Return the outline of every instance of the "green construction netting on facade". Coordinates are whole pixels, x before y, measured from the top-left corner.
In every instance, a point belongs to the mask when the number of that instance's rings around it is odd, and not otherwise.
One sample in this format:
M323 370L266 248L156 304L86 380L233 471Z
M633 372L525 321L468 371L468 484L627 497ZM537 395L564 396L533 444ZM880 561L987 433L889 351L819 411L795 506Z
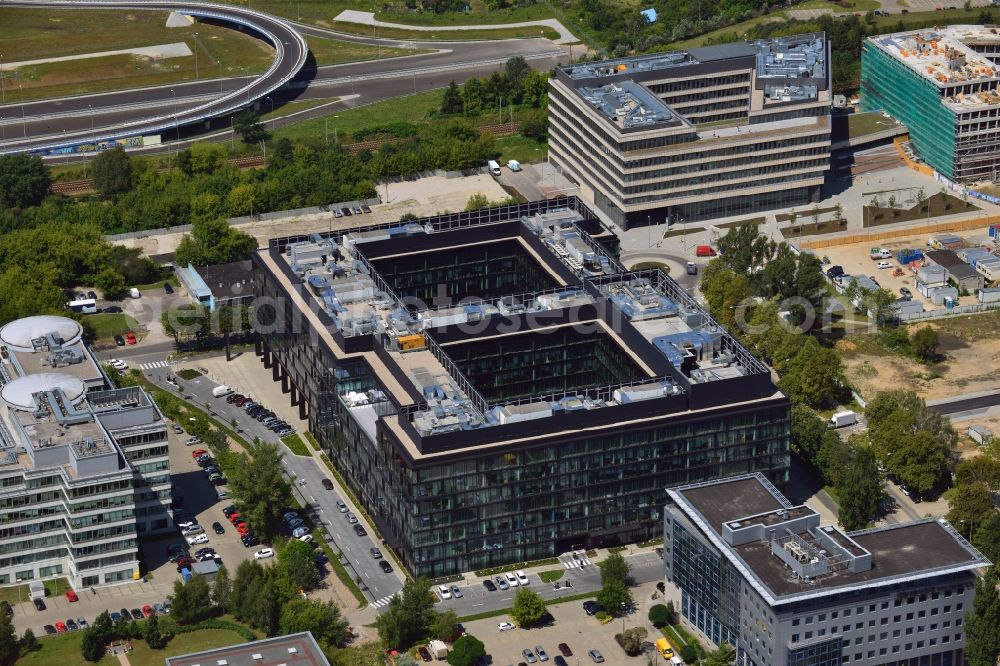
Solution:
M906 125L909 131L911 144L921 159L934 169L950 178L954 178L955 114L944 106L937 86L915 71L870 43L866 42L863 47L861 67L861 111L883 111Z

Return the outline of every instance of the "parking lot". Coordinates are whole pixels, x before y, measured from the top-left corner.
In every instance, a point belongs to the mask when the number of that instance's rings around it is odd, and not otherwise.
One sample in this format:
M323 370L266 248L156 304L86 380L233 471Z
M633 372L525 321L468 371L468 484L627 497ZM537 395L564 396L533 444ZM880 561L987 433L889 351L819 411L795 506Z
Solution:
M464 625L467 632L483 641L494 666L516 666L522 662L529 663L522 651L528 649L535 651L536 646L542 646L551 664L560 653L558 645L565 642L572 652L572 657L564 657L571 665L595 663L588 655L589 650L599 650L606 664L646 663L648 654L655 654L654 642L661 635L647 622L648 606L657 603L663 603L662 599L653 600L649 597L655 590L655 583L648 583L632 589L638 607L636 611L624 618L624 628L645 627L648 632L648 653L633 657L627 656L613 637L623 631L623 619L617 619L603 625L593 616L588 616L582 607L583 601L574 601L547 607L553 619L549 626L527 629L517 628L501 631L497 628L500 622L512 622L508 615L468 622ZM540 583L536 578L532 578L531 587Z

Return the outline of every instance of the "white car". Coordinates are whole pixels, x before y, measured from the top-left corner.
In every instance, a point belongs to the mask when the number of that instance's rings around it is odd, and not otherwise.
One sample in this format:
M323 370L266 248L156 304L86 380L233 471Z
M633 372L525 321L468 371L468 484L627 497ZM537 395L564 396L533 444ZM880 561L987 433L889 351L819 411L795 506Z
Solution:
M529 581L527 577L523 571L519 570L515 572L519 584L524 586L529 585Z
M506 622L502 622L498 624L498 630L501 632L515 629L516 627L512 623Z
M254 555L255 560L260 560L273 557L275 553L272 548L264 548L255 552Z
M195 526L199 524L193 520L191 521L187 521L181 522L176 524L181 530L186 531Z
M349 510L347 504L342 501L338 500L336 503L337 508L340 513L347 513Z
M309 543L313 541L313 536L310 534L305 534L299 537L298 536L298 540L303 541L301 542Z
M880 269L888 269L892 267L892 266L891 262L887 261L879 261L877 264L877 268Z
M182 533L184 536L188 536L200 534L204 534L204 529L200 524L195 524L190 526L181 528Z
M208 543L209 539L207 535L202 533L185 537L188 544L193 545Z
M517 577L514 573L510 572L506 572L504 575L505 578L510 587L516 587L520 585L519 581Z
M127 363L121 360L117 359L112 359L108 361L108 364L115 368L116 370L123 371L129 368Z
M516 160L509 160L507 163L507 167L512 171L516 172L522 170L521 164Z
M437 592L442 600L447 600L453 598L450 590L447 586L443 585L439 585L437 588Z

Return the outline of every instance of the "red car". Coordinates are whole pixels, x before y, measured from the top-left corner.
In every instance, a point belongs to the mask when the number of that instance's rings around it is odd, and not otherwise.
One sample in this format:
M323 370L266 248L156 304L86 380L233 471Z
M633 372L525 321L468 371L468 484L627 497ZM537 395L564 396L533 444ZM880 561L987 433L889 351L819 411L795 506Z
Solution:
M235 525L235 524L241 520L241 514L237 512L232 514L228 517L228 518L231 523Z
M68 590L65 595L67 599L70 603L78 601L78 595L72 590Z
M134 333L130 331L125 334L126 343L129 345L133 345L137 343L136 337Z
M151 606L147 604L142 607L142 612L144 616L148 618L154 614L154 610Z
M238 532L240 536L244 536L248 534L250 530L249 526L245 523L240 523L236 525L236 527Z
M195 449L192 453L192 459L196 459L200 456L208 453L208 451L198 448L200 449Z
M68 630L66 624L61 621L55 622L55 626L57 633L66 633Z

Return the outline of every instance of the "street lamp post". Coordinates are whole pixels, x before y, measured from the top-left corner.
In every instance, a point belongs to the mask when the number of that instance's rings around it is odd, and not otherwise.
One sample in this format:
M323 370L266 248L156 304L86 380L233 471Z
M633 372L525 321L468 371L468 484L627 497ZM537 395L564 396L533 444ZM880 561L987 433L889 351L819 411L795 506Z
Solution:
M198 34L196 31L194 34L195 47L194 52L195 59L196 77L196 81L199 80L198 53Z
M3 55L4 54L0 53L0 104L5 104L5 96L3 80L4 79L3 60Z
M275 120L273 116L274 110L274 102L271 96L269 95L265 98L270 102L271 124L271 128L273 132Z
M20 97L22 113L22 128L25 139L26 137L26 123L24 102L23 93L23 86L19 83L18 85L20 93Z

